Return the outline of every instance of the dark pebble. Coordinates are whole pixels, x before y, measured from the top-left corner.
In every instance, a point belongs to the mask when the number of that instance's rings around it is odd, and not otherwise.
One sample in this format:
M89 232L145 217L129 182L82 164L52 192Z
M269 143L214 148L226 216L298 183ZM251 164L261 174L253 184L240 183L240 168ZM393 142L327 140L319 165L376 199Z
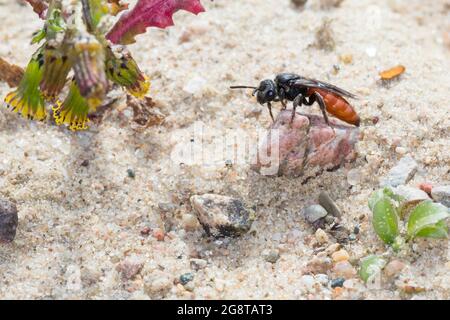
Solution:
M131 169L127 169L127 174L129 178L133 178L134 180L135 176L135 172Z
M15 204L5 199L0 199L0 242L12 242L16 235L16 231L18 224L18 218L17 209Z
M331 288L342 287L343 287L343 285L345 281L345 279L343 278L337 278L332 280L331 281Z
M182 285L186 285L186 284L194 279L194 275L191 273L187 273L180 276L180 282Z

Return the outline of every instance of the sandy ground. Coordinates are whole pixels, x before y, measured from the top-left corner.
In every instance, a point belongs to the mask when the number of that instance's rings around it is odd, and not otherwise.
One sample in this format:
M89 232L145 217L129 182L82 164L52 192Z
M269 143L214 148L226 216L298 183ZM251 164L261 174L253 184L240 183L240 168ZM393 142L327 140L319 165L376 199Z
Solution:
M325 190L335 199L344 216L344 223L349 229L358 224L362 228L357 240L345 245L354 265L369 252L381 252L385 250L368 223L367 197L378 185L378 180L405 154L413 155L421 168L409 184L413 186L425 181L441 185L450 181L450 50L448 42L450 27L450 1L430 1L346 0L337 8L322 10L311 0L304 10L294 9L288 0L203 1L208 12L197 17L182 12L176 15L176 26L167 30L152 30L138 39L131 49L144 70L152 79L152 96L157 100L160 111L167 116L163 125L150 127L142 133L130 127L130 110L111 112L102 123L86 132L76 134L48 123L27 122L2 107L0 114L0 195L16 201L19 211L19 227L15 242L0 247L0 298L79 299L189 298L352 299L450 299L450 253L447 241L420 241L414 255L402 258L407 267L396 281L385 281L376 288L365 287L356 276L339 295L329 285L334 273L310 279L300 272L315 254L308 242L314 232L300 214L301 209L315 201L319 192ZM229 133L239 132L250 137L270 124L269 114L244 93L228 91L230 84L252 84L283 71L294 72L332 82L361 96L355 105L363 120L359 159L349 167L326 173L303 186L300 179L263 177L251 171L248 163L225 165L226 157L212 165L190 165L172 161L171 154L178 144L189 144L195 126L202 122L206 127L205 140L207 145ZM191 195L208 192L238 197L259 208L252 232L238 239L214 241L205 237L201 228L185 230L183 223L192 211L188 200ZM33 49L29 46L30 35L42 25L31 9L10 0L0 0L0 55L13 63L25 65ZM325 17L330 19L336 45L335 50L325 51L315 47L315 33ZM408 69L401 79L387 86L379 84L377 72L400 63ZM143 267L133 279L124 279L117 268L123 265ZM426 290L416 294L402 294L399 282L413 282ZM264 261L260 254L266 249L279 249L281 257L275 264ZM145 227L165 229L164 242L140 233ZM194 273L194 279L186 288L177 283L178 276L188 272ZM196 272L190 265L191 258L205 259L206 266ZM351 168L360 181L350 186L346 175ZM340 55L352 55L352 64L340 62ZM1 82L0 95L4 96L9 89ZM135 179L128 177L127 169L135 170ZM372 117L379 117L379 123L373 126Z

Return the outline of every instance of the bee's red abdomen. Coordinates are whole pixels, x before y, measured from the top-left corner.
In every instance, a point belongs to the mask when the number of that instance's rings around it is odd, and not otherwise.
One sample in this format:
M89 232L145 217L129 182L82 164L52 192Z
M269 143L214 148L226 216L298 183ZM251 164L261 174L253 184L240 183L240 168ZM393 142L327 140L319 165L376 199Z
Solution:
M325 104L327 112L339 119L355 126L359 126L360 122L360 118L352 106L344 98L340 96L325 90L314 88L310 88L307 94L311 95L315 92L319 93L323 97Z

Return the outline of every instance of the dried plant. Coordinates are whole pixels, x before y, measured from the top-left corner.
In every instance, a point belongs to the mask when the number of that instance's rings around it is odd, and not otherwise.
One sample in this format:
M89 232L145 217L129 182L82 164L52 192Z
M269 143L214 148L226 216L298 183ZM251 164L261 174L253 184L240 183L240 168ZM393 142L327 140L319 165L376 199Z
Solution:
M51 104L56 125L66 124L72 130L82 130L87 128L88 115L96 110L102 103L113 84L118 85L137 98L143 98L148 92L150 85L149 79L141 70L125 45L133 42L136 35L144 32L149 27L165 28L173 24L172 15L179 10L185 10L197 14L204 10L199 0L138 0L133 9L128 9L128 4L121 0L26 0L44 22L43 28L35 33L31 43L39 44L39 48L32 56L16 89L5 97L6 106L28 119L43 120L47 117L47 106ZM63 90L68 85L68 92L64 99L60 100ZM120 18L114 19L120 13Z

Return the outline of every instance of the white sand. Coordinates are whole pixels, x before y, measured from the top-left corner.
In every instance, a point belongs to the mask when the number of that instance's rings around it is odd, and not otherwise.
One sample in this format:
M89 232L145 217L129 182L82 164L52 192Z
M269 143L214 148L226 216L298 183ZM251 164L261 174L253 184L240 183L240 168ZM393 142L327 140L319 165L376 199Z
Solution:
M316 201L319 191L328 190L342 210L346 227L352 228L365 215L358 241L345 246L356 266L358 259L370 252L383 252L384 248L368 223L367 197L378 185L378 180L405 154L411 154L420 164L420 170L409 184L415 186L424 181L443 185L450 181L450 49L447 45L450 31L450 1L346 0L338 9L318 10L311 0L304 11L294 10L287 0L203 1L208 12L197 17L184 13L176 14L176 27L165 30L151 30L130 48L144 70L152 79L152 95L167 118L163 124L138 133L130 128L128 114L113 111L99 127L93 126L88 132L75 134L50 124L25 121L3 107L0 112L0 195L15 200L19 210L19 227L15 243L0 246L0 298L122 298L260 298L283 299L332 298L332 289L316 280L311 286L300 271L315 254L308 241L313 232L300 215L300 209ZM234 165L231 170L225 167L181 166L171 161L170 154L177 142L188 143L195 121L201 121L208 125L207 136L212 140L238 128L251 137L271 123L265 108L259 118L245 116L258 106L247 95L226 89L230 84L252 84L283 71L294 72L334 83L361 96L355 105L363 120L364 137L359 146L360 157L353 166L324 174L305 185L298 179L261 177L249 170L249 165ZM431 298L450 299L449 241L419 241L414 254L403 259L408 266L400 278L427 289L420 294L402 295L394 281L385 281L376 289L365 287L355 276L354 289L345 289L340 298ZM181 216L192 213L188 200L191 195L207 192L236 196L258 207L258 217L253 227L255 232L238 239L216 242L204 238L201 230L186 232L181 224ZM33 51L29 44L31 34L42 25L31 9L10 0L0 0L0 57L24 66ZM325 17L331 18L337 49L328 53L313 47L315 32ZM407 73L387 87L378 83L378 72L398 64L406 65ZM118 264L127 259L144 263L134 280L124 281L116 269ZM139 234L145 226L171 229L163 242ZM187 271L196 274L189 292L173 281ZM276 247L282 254L274 266L261 258L261 251ZM351 189L346 179L347 170L357 169L362 181ZM207 267L197 272L191 270L189 260L194 257L207 260ZM158 203L173 203L175 211L162 216ZM339 55L353 55L353 64L340 63ZM188 93L204 80L206 84L194 95ZM127 178L128 167L136 172L136 179ZM1 82L0 95L4 96L9 89ZM335 63L341 67L338 75L332 74ZM375 115L381 119L375 126L370 123ZM190 40L180 44L182 34ZM88 158L89 167L79 165Z

